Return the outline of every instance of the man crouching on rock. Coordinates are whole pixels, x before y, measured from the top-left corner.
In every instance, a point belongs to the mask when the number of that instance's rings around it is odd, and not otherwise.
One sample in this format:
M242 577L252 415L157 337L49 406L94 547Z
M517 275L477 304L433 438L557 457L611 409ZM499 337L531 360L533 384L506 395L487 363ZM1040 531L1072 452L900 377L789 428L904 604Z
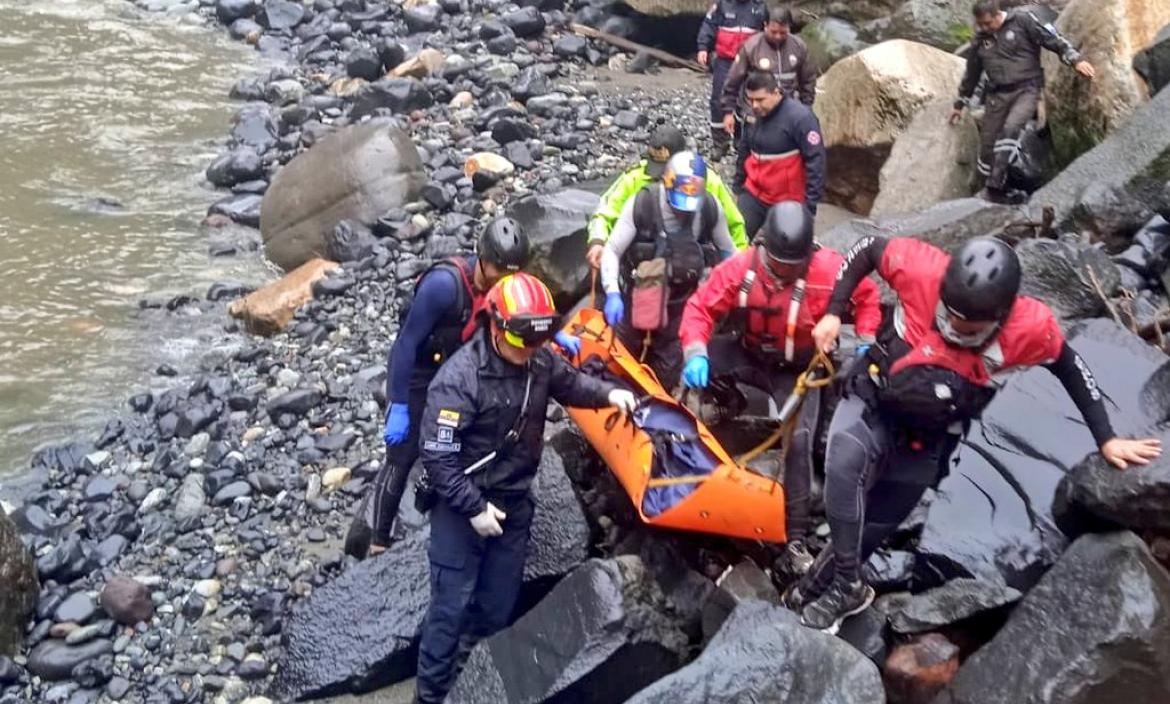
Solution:
M565 405L595 409L611 404L627 415L635 408L634 394L579 372L545 344L557 333L559 321L549 289L538 279L522 272L502 278L487 295L484 312L491 321L441 367L430 386L420 428L421 456L424 472L417 499L430 510L431 542L429 546L431 601L422 629L418 666L416 702L442 702L453 683L461 660L479 640L506 626L521 584L534 503L528 492L542 453L546 408L550 397Z

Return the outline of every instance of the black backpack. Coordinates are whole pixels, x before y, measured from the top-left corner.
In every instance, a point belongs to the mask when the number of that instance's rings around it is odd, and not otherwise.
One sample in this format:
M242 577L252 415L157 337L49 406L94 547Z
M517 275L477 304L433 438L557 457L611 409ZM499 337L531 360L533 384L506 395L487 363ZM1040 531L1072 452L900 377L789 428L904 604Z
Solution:
M398 321L401 328L407 318L419 284L426 276L437 269L443 269L451 272L457 283L457 316L449 316L436 326L427 339L420 347L416 361L418 365L438 367L463 344L462 333L471 315L474 296L472 285L475 269L466 257L452 257L432 264L417 277L410 294L404 298L399 310Z

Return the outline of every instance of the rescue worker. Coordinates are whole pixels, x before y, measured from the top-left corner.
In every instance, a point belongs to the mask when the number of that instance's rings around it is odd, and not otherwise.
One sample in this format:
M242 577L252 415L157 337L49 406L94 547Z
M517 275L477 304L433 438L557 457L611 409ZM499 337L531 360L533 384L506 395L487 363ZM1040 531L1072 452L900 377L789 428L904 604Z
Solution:
M693 152L678 152L667 164L661 183L647 187L627 203L612 232L602 255L601 278L605 293L604 315L608 324L614 327L618 338L628 350L648 363L665 389L673 389L678 383L682 365L682 356L678 338L678 328L687 298L695 291L707 265L720 261L736 251L721 206L705 189L705 180L709 172L702 157ZM661 326L649 331L634 315L627 316L627 305L636 295L634 288L649 282L635 280L639 267L663 259L666 263L664 298L665 316Z
M612 229L627 202L648 185L660 180L670 157L686 149L685 139L681 131L672 126L661 126L651 136L648 144L647 157L625 170L604 193L588 225L589 247L586 258L594 269L600 268L602 251ZM734 197L716 172L711 169L706 182L706 191L716 198L724 212L732 239L740 250L748 245L743 219L739 211Z
M732 137L724 130L721 100L725 79L742 44L763 29L767 15L767 11L762 0L715 0L704 19L699 32L697 59L699 64L710 68L712 75L712 86L709 104L711 137L713 144L712 159L719 162L727 153Z
M979 415L1007 374L1040 365L1053 372L1077 406L1104 457L1117 468L1146 464L1162 452L1157 439L1130 440L1114 436L1101 393L1087 366L1065 340L1054 313L1041 301L1018 295L1022 268L1014 250L996 238L976 238L965 243L953 257L919 239L864 237L849 250L826 315L812 332L816 345L830 350L853 291L874 270L893 288L898 303L880 329L877 340L846 381L845 395L832 417L826 455L826 508L833 542L804 579L788 591L786 602L801 609L803 624L834 633L845 617L862 611L873 599L873 591L861 578L861 565L917 504L923 492L944 476L950 455L973 418Z
M815 353L811 329L826 312L837 274L844 260L839 252L814 244L812 216L801 203L786 200L770 208L756 245L719 264L686 303L679 332L685 359L684 384L691 389L704 389L715 379L746 383L769 394L780 409L793 389L797 376L805 370ZM813 562L804 542L811 526L810 509L814 442L824 402L821 388L809 388L785 455L784 481L788 543L784 557L788 573L804 574ZM869 279L860 282L849 303L861 344L872 344L881 317L878 287ZM731 334L714 335L721 326Z
M981 127L981 145L976 169L986 182L982 196L997 202L1005 199L1009 166L1019 158L1020 146L1019 137L1027 122L1035 116L1044 85L1044 77L1040 57L1041 47L1058 54L1063 62L1085 78L1092 79L1096 70L1051 23L1043 23L1029 8L1017 8L1006 12L1000 9L999 0L979 0L972 9L977 30L968 51L966 69L949 121L952 125L957 123L975 90L983 72L988 76L984 94L985 110Z
M807 46L801 38L791 33L793 22L791 10L783 6L775 6L768 9L768 18L762 33L752 37L741 46L727 75L720 100L723 126L728 135L740 135L737 144L735 187L742 190L744 179L743 166L748 154L744 144L747 129L741 129L738 123L746 121L749 128L754 121L754 117L748 108L744 96L743 85L749 72L757 71L774 73L786 97L795 99L811 108L816 98L816 70L809 60Z
M784 97L774 73L752 72L745 81L745 96L756 121L745 137L745 183L737 201L749 235L754 237L771 206L782 201L792 200L802 202L814 216L824 192L826 156L819 121L808 107L795 100Z
M635 408L633 393L581 373L546 345L560 325L549 289L537 278L520 272L501 279L487 295L484 309L489 322L435 374L422 418L420 436L425 482L435 492L430 514L430 603L421 631L415 700L424 704L442 702L455 679L460 660L478 641L508 624L521 582L534 505L529 491L542 454L545 418L550 397L567 406L595 408L611 405L628 414Z
M506 273L518 271L529 259L529 242L526 234L514 220L503 216L489 221L479 237L475 256L448 258L433 265L419 277L410 306L403 317L400 329L388 355L386 390L388 409L383 436L387 447L386 460L361 504L346 537L345 552L360 559L384 551L392 539L392 527L406 486L407 476L418 455L418 424L426 399L427 387L439 368L472 334L476 328L475 313L482 308L484 294Z

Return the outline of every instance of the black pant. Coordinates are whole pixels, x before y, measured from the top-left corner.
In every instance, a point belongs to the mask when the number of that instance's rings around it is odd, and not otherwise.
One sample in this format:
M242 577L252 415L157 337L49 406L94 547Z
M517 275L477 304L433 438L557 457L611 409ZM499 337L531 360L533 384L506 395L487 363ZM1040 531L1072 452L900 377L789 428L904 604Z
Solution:
M946 464L960 437L943 432L910 431L890 424L855 393L849 393L838 405L832 418L826 454L826 506L832 537L832 552L828 559L819 559L808 579L808 594L813 597L828 588L836 575L853 582L860 579L860 567L913 510L927 488L935 485L945 473ZM869 380L857 380L857 384L870 384Z
M649 347L645 352L643 362L651 368L666 391L671 392L678 385L683 365L683 356L678 333L686 298L669 302L667 309L667 324L665 328L651 333ZM635 329L624 319L616 328L618 340L637 358L642 358L647 336L647 332ZM626 305L628 311L632 308L627 298Z
M385 546L390 544L392 527L404 494L409 473L419 455L419 427L427 397L427 389L437 370L417 369L411 377L408 401L408 410L410 426L406 437L401 443L387 446L384 464L375 478L366 503L365 519L372 529L371 544Z
M786 525L789 540L804 540L811 527L811 491L814 466L814 446L821 413L824 388L816 388L807 390L785 458L783 486L785 491ZM796 379L804 368L782 367L778 363L754 358L737 339L724 336L718 336L712 339L708 347L712 378L723 377L760 389L772 397L779 409L794 389Z
M981 175L986 176L986 185L989 190L1002 191L1006 189L1010 166L1019 159L1020 147L1019 138L1023 129L1036 112L1039 100L1039 87L1026 86L1015 90L1000 92L989 92L985 98L985 110L981 127L981 144L977 167Z
M722 126L723 113L720 101L726 77L733 63L731 59L715 57L711 60L712 83L711 93L709 101L710 125L712 140L716 147L725 146L729 143L730 137Z
M751 193L743 189L737 196L737 205L745 221L745 232L749 241L754 238L757 232L764 222L771 206L761 201Z

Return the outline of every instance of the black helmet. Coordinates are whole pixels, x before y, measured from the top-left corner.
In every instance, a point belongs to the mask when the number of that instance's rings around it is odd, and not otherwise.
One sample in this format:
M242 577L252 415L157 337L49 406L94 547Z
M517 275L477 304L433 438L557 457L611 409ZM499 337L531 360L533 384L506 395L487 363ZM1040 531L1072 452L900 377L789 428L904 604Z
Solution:
M476 250L478 256L484 261L506 271L517 272L527 263L529 256L529 239L517 222L511 218L500 216L488 222L480 236Z
M785 263L802 263L809 258L813 249L814 228L812 215L803 204L795 201L782 201L771 207L760 230L766 250L772 258Z
M979 321L1003 321L1010 312L1020 287L1021 277L1021 266L1015 251L1003 241L988 236L969 240L951 259L945 272L940 291L941 301L950 312L966 320Z

